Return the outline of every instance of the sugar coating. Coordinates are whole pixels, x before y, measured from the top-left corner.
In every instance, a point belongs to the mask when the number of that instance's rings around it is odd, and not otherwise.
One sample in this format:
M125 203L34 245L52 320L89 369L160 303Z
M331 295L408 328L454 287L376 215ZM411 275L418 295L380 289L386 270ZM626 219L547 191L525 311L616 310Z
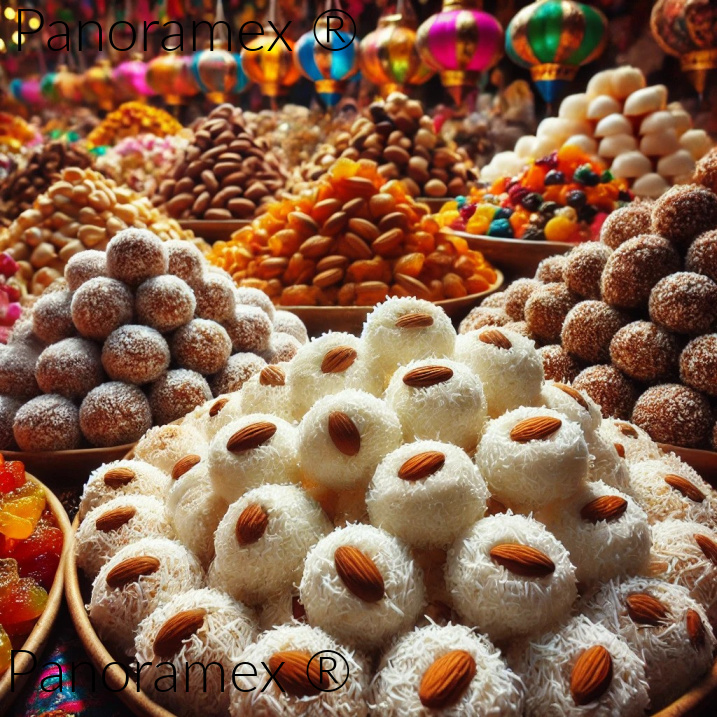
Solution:
M306 334L306 330L301 320L289 311L280 311L275 308L269 296L264 292L258 289L250 287L235 287L235 299L237 305L252 306L262 309L267 315L270 320L275 323L279 319L275 330L291 333L290 327L296 331L295 338L303 343L307 340ZM303 328L303 342L302 339L302 326Z
M523 714L523 688L519 677L508 668L499 650L495 648L487 638L462 625L430 625L418 627L400 638L382 658L372 684L370 701L377 713L385 717L428 717L436 711L423 706L418 695L424 674L436 660L456 649L469 653L476 664L476 673L456 702L439 712L447 717L458 717L462 715L485 715L492 714L518 717Z
M717 152L710 151L698 161L696 167L693 177L693 181L713 191L717 190Z
M606 303L623 308L638 308L646 303L653 287L660 279L681 269L681 258L671 243L663 237L649 234L642 234L621 244L609 257L602 275L601 286L602 298Z
M23 402L8 396L0 395L0 449L12 449L16 446L13 431L13 425L15 416L17 412L23 404Z
M538 405L544 375L541 359L535 348L533 341L507 329L499 329L500 333L510 342L511 346L508 350L483 341L479 338L491 328L487 327L459 336L456 342L455 359L469 367L481 379L490 417L496 417L507 411L522 405Z
M147 431L134 447L134 456L138 459L154 466L170 476L178 460L189 454L197 454L204 457L208 452L208 445L205 440L187 425L183 423L178 425L155 426Z
M56 393L71 399L81 399L94 388L103 382L105 376L100 358L100 349L94 342L83 338L67 338L47 347L40 355L36 365L35 374L39 387L46 393Z
M430 356L452 358L454 350L456 334L449 318L441 309L430 302L410 297L399 298L393 297L376 306L368 316L363 328L362 335L366 350L371 358L372 370L382 375L386 383L399 365L405 365L412 360L426 358ZM420 328L397 327L396 323L402 317L410 314L425 314L432 318L432 325Z
M82 521L89 511L119 496L138 495L145 495L155 497L163 502L171 483L169 476L153 466L140 460L121 460L105 464L93 471L84 486L78 510L79 517ZM105 483L105 476L116 469L129 469L134 475L129 482L119 485Z
M47 343L55 343L75 335L77 331L73 322L71 310L72 294L69 289L43 294L32 307L32 328L37 337Z
M228 316L223 319L223 325L229 335L234 352L260 352L269 349L273 329L271 321L261 308L249 305L237 305Z
M291 361L298 351L302 344L292 335L278 331L274 331L271 335L268 348L260 353L267 363L273 364Z
M104 251L92 250L85 250L70 257L64 269L64 276L70 290L74 292L84 283L90 279L100 277L108 276L106 259L106 255Z
M548 283L532 293L526 302L524 311L526 323L531 332L542 341L550 343L557 342L560 338L562 326L569 312L578 301L578 296L568 289L564 283Z
M294 412L290 397L290 388L286 383L276 386L271 384L265 385L261 380L261 372L255 374L242 385L242 389L239 395L241 403L241 410L245 413L254 413L264 411L290 422L294 420ZM277 368L286 374L289 363L274 364L272 368Z
M512 321L506 324L505 323L505 328L528 338L534 339L526 322L524 321Z
M657 442L685 446L697 446L707 441L709 431L712 425L712 415L709 403L703 395L691 388L677 384L663 384L647 389L636 401L632 415L632 421L641 427Z
M617 331L629 321L628 317L622 312L599 300L588 300L577 304L569 312L565 318L562 328L561 335L562 345L567 351L583 361L590 363L600 363L608 361L610 343Z
M67 398L54 394L46 394L30 400L17 410L13 423L13 433L15 441L22 451L34 452L78 449L82 440L77 407Z
M717 324L717 284L706 276L689 272L679 272L666 277L656 284L649 297L649 309L651 320L676 333L691 334L704 333Z
M407 547L395 537L371 525L351 524L335 530L316 544L307 555L299 590L309 623L318 626L344 643L365 650L378 648L384 645L394 636L412 628L424 604L424 589L421 570L413 560ZM367 602L350 591L338 574L335 563L335 551L343 546L356 548L371 559L383 578L384 596L376 602Z
M196 303L194 293L188 284L181 279L171 275L164 275L147 280L138 287L136 294L136 305L137 317L140 322L158 330L162 333L170 332L191 321L195 313Z
M599 430L600 434L608 443L621 445L625 453L625 457L628 462L662 458L663 454L659 447L641 427L627 421L612 419L604 419Z
M184 369L175 369L167 372L152 384L150 392L150 404L154 421L158 425L169 423L185 416L195 408L211 398L212 394L206 379L199 373Z
M599 427L602 421L600 409L590 397L583 393L580 394L580 402L557 384L561 382L546 381L542 388L541 395L541 404L562 414L572 421L579 424L587 440L591 437Z
M0 350L0 394L15 397L21 399L29 399L37 395L41 392L35 377L35 370L38 354L30 348L20 345L1 345Z
M106 253L107 270L110 276L133 287L137 287L144 281L150 278L166 274L168 269L168 258L167 251L161 239L150 231L136 228L129 228L119 232L112 238L107 246Z
M688 250L685 261L685 267L688 271L702 274L710 278L714 281L717 281L717 230L712 230L702 234L693 241Z
M514 514L502 514L484 518L473 525L453 546L448 552L446 567L446 584L453 599L454 607L465 622L476 627L494 641L526 636L555 626L570 610L577 596L575 570L564 547L544 526L532 518ZM517 544L533 547L548 556L555 565L555 571L544 577L524 577L511 572L490 557L490 550L499 544Z
M201 714L211 715L227 714L233 686L228 688L237 655L255 640L258 633L253 614L244 606L219 591L201 587L176 596L155 610L139 624L135 644L135 651L139 665L149 662L153 666L140 672L140 684L144 692L154 701L182 717L190 717ZM170 658L155 654L154 646L159 630L173 617L183 612L200 608L206 612L202 625L189 639L183 642L179 651ZM177 676L178 689L166 691L162 688ZM197 666L188 671L186 665L203 665L207 671ZM223 672L217 668L217 664L222 666Z
M302 344L306 343L309 340L306 328L301 320L296 315L289 311L283 310L276 310L273 316L273 326L275 331L286 333L293 336ZM240 293L246 291L256 291L248 288L238 290ZM263 305L256 303L256 305L265 310ZM254 303L245 299L244 303ZM271 314L267 311L267 313L271 319Z
M405 444L386 456L378 466L368 488L366 499L369 519L372 524L392 534L411 546L447 548L460 533L485 515L488 492L484 479L477 468L463 450L454 445L433 440L422 440ZM443 454L445 462L436 472L420 480L406 480L398 476L405 461L424 452L437 452Z
M93 446L113 446L134 443L152 426L152 413L146 396L137 386L120 382L108 382L95 388L87 394L81 405L79 415L80 425L83 434Z
M623 444L618 442L612 443L607 441L598 429L595 433L585 435L591 457L588 480L593 481L600 481L622 492L632 495L627 461L619 455L625 450Z
M562 282L565 265L565 256L557 254L543 259L539 264L536 271L535 279L544 283L549 283Z
M717 332L693 339L684 349L679 357L680 375L682 382L713 397L717 397Z
M668 239L679 248L686 249L694 238L717 225L717 195L705 187L695 184L675 185L655 201L652 210L652 230Z
M306 625L286 625L264 632L260 638L241 653L235 661L259 666L263 662L268 665L272 656L282 651L297 651L313 655L326 650L338 652L345 660L337 660L337 666L332 674L338 684L344 683L342 688L307 697L299 697L280 690L275 681L262 690L266 681L266 673L257 668L256 677L249 669L237 675L237 686L241 689L231 690L229 717L244 717L251 714L260 717L340 717L347 715L358 717L366 717L369 711L366 695L371 673L366 659L345 645L338 642L317 627ZM281 684L286 665L276 676Z
M235 287L234 283L229 275L215 272L206 274L201 280L192 285L196 300L196 317L213 320L219 322L230 319L236 310Z
M102 341L117 328L132 321L134 306L134 301L131 290L124 284L114 279L103 277L89 279L74 292L71 305L72 319L77 329L82 336Z
M563 279L567 287L575 293L589 299L599 299L601 295L600 290L601 275L611 251L607 245L596 242L588 242L576 246L566 257L563 275Z
M475 456L475 460L492 494L508 505L527 510L534 509L558 499L566 498L576 492L587 477L589 464L589 452L579 424L572 422L559 412L545 408L521 407L489 422ZM559 419L562 423L556 432L544 439L518 443L510 437L511 430L524 419L543 417Z
M383 401L363 391L348 389L337 394L326 396L317 401L302 419L298 429L300 467L306 477L326 487L338 490L367 485L380 461L403 442L400 422L394 411ZM337 448L330 435L328 427L330 414L340 411L349 417L360 435L360 448L356 455L346 455Z
M361 389L376 396L381 396L384 388L382 376L371 370L371 359L364 341L355 336L342 332L329 332L301 346L293 360L286 367L286 382L289 388L289 395L296 419L300 419L318 399L328 395L332 395L349 388ZM355 357L345 370L323 372L322 366L327 354L342 348L355 352Z
M24 311L16 321L7 339L7 346L18 349L23 349L38 354L45 348L45 344L34 332L32 318L28 311ZM46 290L44 295L48 295Z
M215 549L212 577L212 584L247 604L257 606L270 596L287 590L300 582L307 553L316 543L331 531L332 525L317 503L299 486L266 484L249 491L231 505L219 524L214 537ZM255 542L241 546L237 539L237 521L246 509L256 505L268 516L267 526L262 536Z
M216 373L210 380L210 386L214 396L218 396L239 391L250 378L258 373L266 366L266 361L256 354L247 352L234 354L227 359L225 366Z
M168 265L167 269L168 273L178 277L186 282L190 285L197 283L203 278L206 262L200 250L192 243L187 240L168 240L164 245L167 253L168 261Z
M541 358L544 372L544 376L546 380L552 380L569 384L575 379L580 372L581 368L577 361L559 344L550 344L537 349L538 354Z
M482 301L480 305L483 307L492 308L505 308L507 298L505 290L504 292L495 292L485 297Z
M575 717L586 715L593 717L639 717L644 714L649 704L648 687L643 660L619 637L605 627L581 615L573 618L556 632L550 631L530 642L524 652L512 665L524 683L526 696L525 715L529 717L546 717L557 715ZM576 705L571 694L570 686L572 673L575 663L584 651L596 645L604 647L610 654L612 661L612 678L606 691L596 700L585 706Z
M625 419L629 418L637 397L637 391L633 383L614 366L602 364L588 367L579 374L572 383L576 389L586 392L601 408L603 418L614 417Z
M175 332L171 340L171 347L172 355L179 367L207 375L216 373L224 367L232 351L232 343L226 330L219 324L213 321L205 319L194 319Z
M487 415L487 404L481 380L466 364L446 359L424 359L411 362L396 371L390 381L385 394L385 401L398 417L402 425L404 441L433 440L455 444L470 453L474 451L482 433ZM404 379L411 371L432 366L447 368L453 373L448 380L426 387L415 387L405 384Z
M164 538L144 538L119 550L101 569L94 582L88 610L90 619L99 636L106 642L117 647L125 655L132 656L134 652L134 639L139 624L159 606L174 597L189 590L202 587L204 580L203 571L195 557L178 542ZM113 568L127 559L141 556L155 557L159 562L159 569L152 574L144 575L120 588L111 588L107 583L107 576Z
M583 613L591 620L602 625L618 635L644 660L652 710L662 709L686 692L711 666L715 641L713 632L703 608L691 598L685 589L659 580L641 577L632 577L619 581L612 581L605 584L583 607ZM656 626L639 624L629 616L626 600L633 594L646 594L658 600L669 611L666 620ZM686 615L689 610L697 612L705 628L706 638L702 645L693 645L686 626Z
M600 241L610 249L616 249L623 243L640 235L649 233L651 224L651 203L643 202L632 203L624 207L619 208L609 214L603 223L600 232Z
M249 490L265 483L274 483L285 484L298 482L300 478L297 456L298 446L297 430L287 422L268 414L257 413L243 416L228 424L217 432L211 442L208 461L210 474L214 490L229 503L233 503ZM271 423L277 428L274 434L262 444L255 448L234 453L228 449L228 441L242 429L257 423Z
M461 322L459 326L459 334L463 334L480 329L485 326L496 326L501 327L511 323L512 319L503 308L485 307L484 304L473 308Z
M118 496L88 512L75 534L75 548L77 564L88 579L94 579L103 565L125 546L147 537L163 537L171 539L175 537L174 530L165 515L163 504L156 497L137 494ZM99 530L96 526L96 521L109 512L121 508L130 508L134 510L134 515L117 529L109 530Z
M524 310L526 302L533 292L542 287L542 283L538 280L527 278L521 278L511 283L503 293L505 297L504 306L505 311L513 321L522 321L524 318ZM486 306L484 301L481 306Z
M149 327L138 325L126 325L116 330L106 339L102 349L102 365L111 379L136 384L150 383L160 377L169 368L170 358L169 346L160 333Z
M610 343L610 358L613 364L631 378L645 382L652 382L666 379L676 373L679 354L679 345L677 339L670 333L656 324L646 321L635 321L617 330Z

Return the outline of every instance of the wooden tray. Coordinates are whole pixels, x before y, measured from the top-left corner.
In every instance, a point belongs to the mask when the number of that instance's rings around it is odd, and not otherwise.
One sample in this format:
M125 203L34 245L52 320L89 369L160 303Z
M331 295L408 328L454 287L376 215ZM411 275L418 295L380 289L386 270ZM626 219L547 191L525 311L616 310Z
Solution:
M305 325L310 336L318 336L329 330L346 332L359 335L368 314L373 310L374 306L353 306L349 307L339 306L316 307L312 306L279 306L278 308L292 312L302 320ZM459 322L482 298L498 290L502 287L504 280L503 273L496 269L497 277L496 282L486 291L459 298L434 302L441 307L455 323Z
M28 478L42 485L45 490L47 503L56 518L58 526L63 531L63 549L54 580L48 595L48 601L44 610L22 646L23 650L30 652L38 659L44 647L58 614L62 599L64 583L65 566L72 541L72 529L66 512L60 502L50 489L28 473ZM0 678L0 714L4 714L13 700L22 689L26 679L31 675L19 675L15 680L14 690L11 691L11 678L9 669ZM25 672L31 668L32 656L21 652L15 659L15 672Z
M664 451L675 453L686 463L696 470L704 479L717 489L717 452L713 451L680 447L668 444L659 444Z
M179 223L182 228L186 230L191 230L197 237L202 239L211 244L216 242L229 240L232 234L236 231L250 224L252 220L180 220Z

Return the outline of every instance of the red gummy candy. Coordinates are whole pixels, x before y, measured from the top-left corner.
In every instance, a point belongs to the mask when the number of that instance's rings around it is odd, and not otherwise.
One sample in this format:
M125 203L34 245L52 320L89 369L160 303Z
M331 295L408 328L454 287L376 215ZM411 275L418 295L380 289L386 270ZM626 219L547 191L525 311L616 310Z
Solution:
M49 591L53 583L56 574L60 559L60 555L56 553L43 553L19 564L19 573L22 578L32 578L44 588Z

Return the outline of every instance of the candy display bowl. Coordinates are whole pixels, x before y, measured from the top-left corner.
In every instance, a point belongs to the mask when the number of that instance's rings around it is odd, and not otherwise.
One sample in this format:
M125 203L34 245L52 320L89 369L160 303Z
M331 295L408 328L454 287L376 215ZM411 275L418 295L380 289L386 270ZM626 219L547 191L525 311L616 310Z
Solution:
M245 226L251 224L250 220L199 220L187 219L178 221L182 229L193 232L195 236L202 239L210 245L218 241L224 241L229 240L232 234Z
M693 468L707 481L717 489L717 451L688 448L666 444L659 444L664 451L674 453Z

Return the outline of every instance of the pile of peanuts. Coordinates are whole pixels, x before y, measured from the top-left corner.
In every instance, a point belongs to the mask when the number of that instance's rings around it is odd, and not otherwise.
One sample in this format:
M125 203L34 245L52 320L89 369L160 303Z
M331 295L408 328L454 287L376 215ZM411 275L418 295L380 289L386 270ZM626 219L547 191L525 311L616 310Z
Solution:
M272 199L278 190L285 186L286 174L279 160L269 149L264 141L254 137L240 109L223 103L195 125L193 141L180 155L168 178L163 181L153 199L155 206L162 206L168 215L178 219L230 220L251 218L261 203Z
M68 167L90 168L93 159L87 152L78 146L61 141L53 141L39 147L29 158L26 166L11 173L0 185L0 214L6 226L25 210L31 208L35 199L47 189L57 177L59 172Z
M39 294L52 282L63 275L65 265L71 256L86 249L104 250L112 237L118 232L128 227L147 228L164 239L193 239L193 233L182 230L177 223L153 207L148 199L90 169L71 168L63 169L58 179L45 193L38 196L31 208L22 212L0 236L0 251L7 251L20 265L20 274L28 284L31 293Z
M440 236L437 223L430 217L428 206L414 201L400 181L392 180L386 183L377 164L369 160L355 161L343 158L338 160L316 184L312 194L271 204L263 216L234 234L229 242L216 242L208 256L210 261L228 271L239 285L258 288L266 292L276 304L285 306L374 305L389 296L414 296L434 301L465 296L487 290L497 279L496 273L479 252L471 251L463 239Z
M386 180L401 179L411 197L428 197L437 198L465 195L477 176L471 160L463 149L450 145L435 131L433 121L424 111L422 104L400 93L393 93L384 101L376 101L368 107L368 115L357 118L348 132L339 132L330 144L321 145L310 161L299 167L292 189L296 192L301 188L301 183L318 179L339 156L354 160L366 159L378 162L380 175Z
M135 137L141 134L152 134L159 137L176 134L182 131L183 127L174 117L165 111L142 102L133 101L124 103L117 109L107 115L90 133L87 137L87 146L94 147L113 145L125 137Z

